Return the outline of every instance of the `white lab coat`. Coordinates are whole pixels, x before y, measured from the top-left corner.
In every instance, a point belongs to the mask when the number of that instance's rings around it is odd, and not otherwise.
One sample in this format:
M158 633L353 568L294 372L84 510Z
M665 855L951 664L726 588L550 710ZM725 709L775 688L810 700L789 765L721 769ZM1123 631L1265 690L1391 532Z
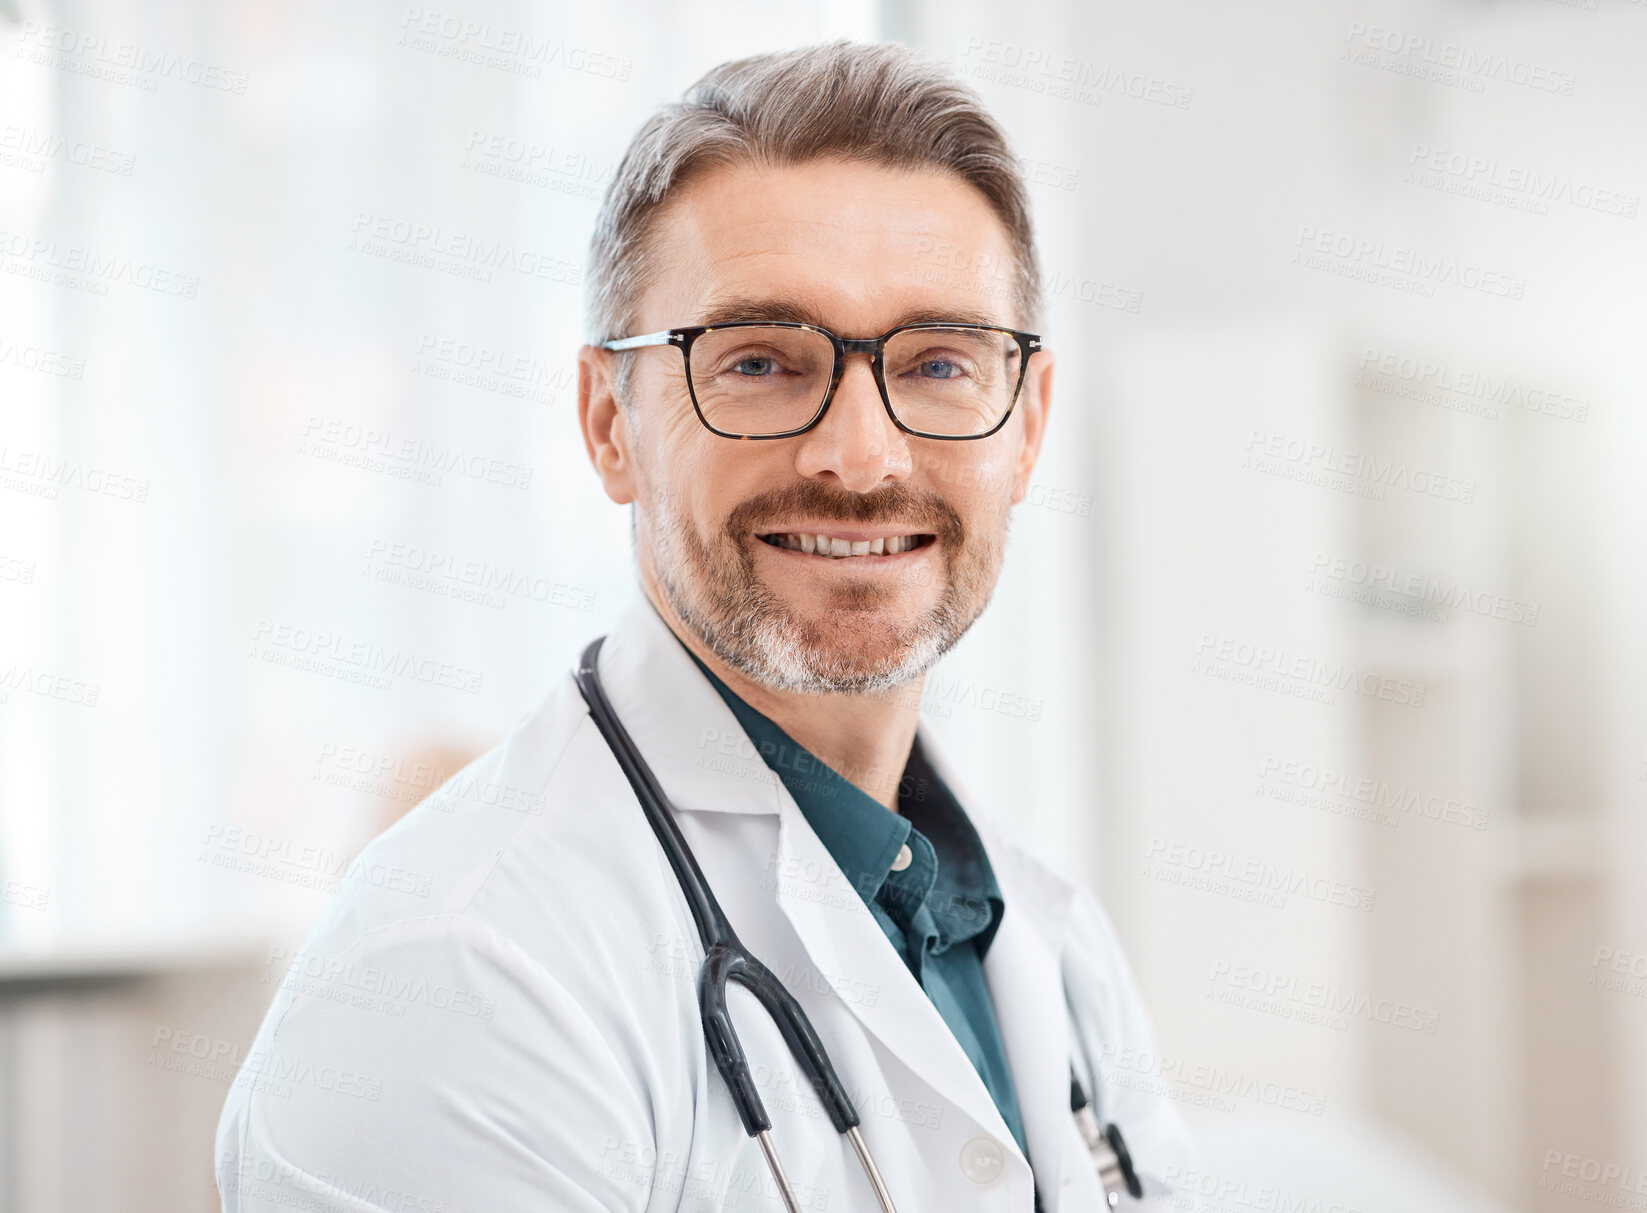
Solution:
M281 1209L501 1213L552 1210L781 1209L767 1168L706 1054L695 989L701 950L685 901L632 793L568 674L512 733L370 845L300 955L274 958L283 982L231 1091L217 1133L217 1178L228 1213ZM1035 1179L974 1067L787 793L651 605L639 597L607 639L599 666L611 702L676 806L683 831L740 938L800 999L860 1112L864 1135L900 1210L1030 1212ZM1092 896L1023 850L970 794L924 722L921 744L980 831L1007 907L985 965L1047 1213L1106 1207L1068 1106L1071 1056L1099 1063L1102 1115L1120 1124L1148 1184L1192 1167L1188 1135L1159 1082L1103 1062L1152 1052L1148 1021L1111 927ZM774 1127L772 1135L805 1209L850 1211L877 1207L851 1147L834 1130L760 1006L734 984L733 1012Z

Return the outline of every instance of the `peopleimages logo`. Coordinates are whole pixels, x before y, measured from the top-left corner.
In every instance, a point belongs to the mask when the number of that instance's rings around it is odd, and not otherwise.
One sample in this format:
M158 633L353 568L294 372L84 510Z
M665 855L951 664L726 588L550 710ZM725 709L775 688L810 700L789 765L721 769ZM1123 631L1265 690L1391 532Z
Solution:
M1451 364L1446 361L1367 346L1363 350L1355 383L1362 388L1402 396L1455 411L1477 413L1496 421L1500 405L1556 419L1583 423L1589 418L1590 402L1567 393L1517 382L1508 376Z
M1193 655L1192 672L1331 704L1337 691L1346 690L1405 706L1422 707L1428 686L1371 670L1363 671L1350 662L1330 662L1310 655L1241 640L1220 634L1203 633Z
M79 380L84 378L86 358L23 343L0 336L0 366L9 366L50 376Z
M464 1016L489 1020L495 1017L496 999L472 990L429 979L420 974L400 972L382 967L303 952L289 953L284 947L272 946L266 964L282 989L403 1018L408 1006L419 1005Z
M442 229L438 225L362 210L356 216L349 248L355 251L488 282L494 270L504 269L529 277L567 285L578 285L583 265L553 255L472 234Z
M1326 1095L1245 1072L1169 1054L1160 1054L1130 1045L1120 1046L1106 1042L1098 1058L1110 1083L1133 1090L1175 1098L1201 1106L1215 1106L1224 1111L1235 1112L1234 1099L1244 1099L1273 1108L1320 1116L1326 1111ZM1205 1093L1210 1099L1183 1099L1184 1089Z
M0 269L18 276L106 296L112 283L190 300L198 298L200 278L102 249L0 230Z
M1472 91L1480 91L1481 81L1488 79L1571 97L1576 83L1574 74L1512 56L1482 50L1426 35L1359 21L1350 21L1345 36L1347 58L1371 66L1386 66L1376 56L1388 56L1402 64L1404 74L1433 79L1441 83L1467 83Z
M478 65L541 78L545 66L618 81L628 81L635 61L573 45L557 38L537 37L528 31L409 6L402 20L402 46Z
M1293 264L1432 296L1436 286L1451 286L1518 301L1522 299L1526 288L1525 278L1456 258L1386 241L1319 228L1310 224L1302 224L1294 243Z
M1443 581L1428 575L1343 556L1333 556L1317 550L1310 564L1311 586L1319 591L1339 587L1338 597L1352 596L1371 605L1401 605L1436 608L1439 621L1445 621L1452 610L1535 627L1541 606L1505 594L1485 591L1458 581ZM1345 591L1366 591L1362 596L1346 595Z
M1271 474L1289 465L1304 473L1313 473L1326 478L1337 477L1371 490L1400 489L1467 505L1474 502L1478 484L1472 479L1450 476L1399 460L1339 448L1335 444L1312 441L1255 428L1249 434L1243 468Z
M92 494L141 504L147 501L151 483L125 474L66 460L58 460L39 452L17 451L0 444L0 487L46 499L56 499L61 488L77 488Z
M15 58L38 64L155 92L160 80L166 79L242 96L247 90L249 75L243 72L93 32L24 21Z
M1340 989L1329 982L1300 980L1297 976L1271 971L1261 967L1218 961L1213 964L1210 983L1218 993L1217 1001L1275 1013L1288 1018L1306 1018L1301 1012L1315 1012L1342 1020L1355 1018L1432 1036L1439 1028L1439 1013L1397 999L1375 998L1363 992Z
M1546 1151L1541 1169L1547 1173L1555 1171L1562 1177L1634 1195L1647 1195L1647 1171L1637 1167L1580 1155L1553 1148ZM1632 1206L1608 1197L1604 1192L1590 1195L1569 1186L1568 1195L1583 1195L1594 1202L1627 1208ZM1541 1177L1540 1187L1550 1189L1550 1185Z
M1102 66L1084 58L1074 58L1052 49L1031 47L975 36L969 38L961 59L975 63L994 65L1004 74L999 76L1002 83L1031 86L1034 91L1096 103L1103 95L1117 95L1179 109L1190 107L1194 89L1150 75ZM992 80L998 76L972 69L971 73Z
M501 568L486 561L471 560L433 549L379 537L371 541L363 573L378 580L426 590L458 600L479 601L486 605L502 607L507 597L588 612L594 608L596 593L557 579L512 568Z
M1366 911L1373 910L1377 891L1291 866L1282 867L1266 860L1241 857L1226 851L1154 837L1147 848L1146 859L1155 865L1206 878L1207 891L1226 892L1229 885L1246 886L1256 892L1300 896L1310 900Z
M1242 1178L1223 1176L1173 1163L1164 1168L1163 1179L1175 1190L1166 1202L1177 1207L1189 1207L1187 1199L1202 1198L1215 1203L1211 1206L1218 1210L1240 1207L1262 1213L1361 1213L1358 1207L1269 1184L1261 1184Z
M1269 755L1261 760L1257 793L1272 799L1338 812L1393 827L1407 814L1468 829L1485 830L1492 810L1458 799L1363 775L1354 775L1325 766Z
M484 677L482 672L424 657L400 649L388 650L368 641L355 641L336 633L317 631L264 618L258 623L248 655L304 669L319 668L321 673L332 667L346 669L363 677L382 679L387 690L386 678L404 676L427 685L478 693ZM291 654L306 660L275 660L281 654Z
M1455 150L1414 143L1408 162L1413 171L1407 180L1420 185L1444 184L1459 187L1448 191L1492 201L1498 199L1490 191L1495 189L1519 196L1537 207L1537 213L1548 214L1548 203L1555 202L1633 220L1639 213L1641 196L1601 187L1560 174L1550 173Z
M135 156L79 140L69 140L53 132L37 130L14 124L9 124L0 129L0 163L32 172L43 172L47 162L53 160L115 175L131 177L135 164Z
M300 436L298 452L325 461L383 473L439 487L445 472L522 491L529 490L534 470L446 444L439 444L333 418L311 415Z
M320 845L299 845L292 840L235 827L215 824L208 826L197 860L215 867L264 876L303 887L318 888L335 894L346 884L362 885L427 898L432 890L433 876L382 862L363 854L350 859Z

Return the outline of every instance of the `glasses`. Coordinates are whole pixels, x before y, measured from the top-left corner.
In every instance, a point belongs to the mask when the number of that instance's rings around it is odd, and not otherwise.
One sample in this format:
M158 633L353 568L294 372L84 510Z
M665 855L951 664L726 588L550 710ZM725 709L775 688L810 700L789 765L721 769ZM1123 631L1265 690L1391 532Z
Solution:
M1029 357L1041 348L1040 335L971 323L925 323L897 327L876 338L842 338L819 327L803 323L752 321L680 328L603 342L600 348L617 352L670 344L681 351L693 406L701 423L716 435L736 439L777 439L801 435L820 423L835 395L849 354L867 354L886 410L898 429L913 436L945 440L986 438L1005 425L1023 385Z

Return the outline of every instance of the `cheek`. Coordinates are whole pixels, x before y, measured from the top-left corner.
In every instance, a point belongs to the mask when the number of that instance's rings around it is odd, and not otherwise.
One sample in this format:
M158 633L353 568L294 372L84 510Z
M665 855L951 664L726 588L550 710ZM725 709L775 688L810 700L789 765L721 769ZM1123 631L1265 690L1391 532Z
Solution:
M689 523L704 540L718 543L723 536L728 516L739 504L762 489L748 444L737 443L708 434L689 414L686 428L674 427L675 432L658 435L658 442L649 445L649 479L669 496L678 517Z
M668 460L678 461L693 456L695 448L703 445L702 439L714 437L702 429L689 403L684 405L666 398L649 400L642 405L641 431L652 438L657 455Z
M997 510L1011 496L1017 464L1017 444L1002 443L979 452L954 453L931 453L917 457L916 470L923 473L926 482L964 516ZM979 445L992 444L1003 434L982 441Z
M705 467L715 453L703 440L715 438L699 425L688 403L683 409L665 399L647 399L637 403L637 416L634 430L636 463L644 495L653 498L665 495L683 509L692 504L702 488L699 470Z

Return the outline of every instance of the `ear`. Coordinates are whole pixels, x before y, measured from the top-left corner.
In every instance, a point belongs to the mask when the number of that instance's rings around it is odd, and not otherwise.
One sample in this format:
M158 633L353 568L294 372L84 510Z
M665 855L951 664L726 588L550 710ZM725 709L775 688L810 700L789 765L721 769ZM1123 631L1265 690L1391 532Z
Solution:
M1033 354L1027 372L1022 394L1017 406L1022 415L1023 443L1015 469L1011 502L1016 505L1026 496L1041 447L1051 406L1054 365L1054 357L1051 351L1042 350Z
M587 452L609 498L619 505L632 503L637 496L634 472L635 464L626 417L614 391L615 354L590 345L583 345L578 352L578 417Z

